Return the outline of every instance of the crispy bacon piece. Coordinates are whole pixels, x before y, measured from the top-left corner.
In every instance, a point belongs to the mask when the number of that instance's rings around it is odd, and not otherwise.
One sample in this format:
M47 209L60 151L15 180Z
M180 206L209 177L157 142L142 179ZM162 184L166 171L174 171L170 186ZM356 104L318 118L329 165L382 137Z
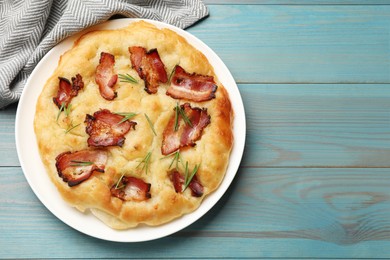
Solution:
M121 200L128 201L143 201L148 199L151 198L150 189L152 184L144 182L142 179L134 178L136 177L131 177L123 176L119 183L114 185L110 190L112 195L121 199Z
M84 82L83 84L82 76L79 74L75 75L77 76L71 78L72 82L72 85L68 79L61 77L57 78L59 79L59 88L57 94L57 96L53 98L53 101L60 109L63 103L65 107L69 107L68 106L73 98L74 97L78 95L78 91L84 87Z
M105 52L101 52L100 61L99 59L99 64L96 69L95 80L98 85L101 96L107 100L113 100L117 95L113 88L117 81L118 75L114 73L114 69L115 59L114 55Z
M185 99L197 102L206 101L215 98L215 94L217 87L212 76L207 76L196 74L195 73L191 74L187 73L183 68L178 65L176 65L171 81L171 84L166 93L168 95L176 99Z
M175 113L171 117L163 133L163 138L161 150L163 155L168 155L183 147L190 146L195 146L195 141L200 139L204 128L210 123L210 117L207 113L207 109L191 108L190 103L186 103L180 106L180 107L187 117L191 123L191 125L185 122L182 115L177 110L175 107ZM178 126L176 130L175 129L176 124Z
M107 153L102 150L83 150L75 152L66 152L59 154L56 158L56 166L58 174L63 180L65 182L67 182L70 187L77 185L86 180L91 176L94 171L100 172L104 172L105 165L107 160Z
M173 170L169 175L170 179L172 182L176 193L182 193L185 182L184 178L180 172L176 170ZM192 196L199 197L203 196L204 189L202 185L199 181L195 175L188 186L190 188Z
M163 62L162 62L158 53L157 49L153 49L147 52L145 48L138 46L132 46L134 47L129 47L130 57L133 69L136 70L140 78L144 80L145 84L145 91L150 94L155 94L158 89L159 83L167 83L168 79Z
M183 189L184 181L185 181L183 176L176 170L173 170L169 175L170 179L172 182L176 193L181 193Z
M121 147L124 143L125 139L124 135L129 132L131 128L135 129L136 122L124 120L124 116L112 113L108 109L103 109L94 113L93 117L87 113L85 121L86 125L86 133L90 135L87 141L88 145L96 147L115 146L119 146Z

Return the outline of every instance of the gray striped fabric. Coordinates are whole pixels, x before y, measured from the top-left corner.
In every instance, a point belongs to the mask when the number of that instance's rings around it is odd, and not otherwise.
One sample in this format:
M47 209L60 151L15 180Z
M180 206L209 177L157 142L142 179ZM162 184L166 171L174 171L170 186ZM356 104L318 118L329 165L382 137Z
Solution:
M50 49L63 39L85 28L108 20L112 15L119 14L127 17L152 19L166 22L181 28L186 28L209 14L205 5L199 0L0 0L0 109L18 100L29 75L40 60Z

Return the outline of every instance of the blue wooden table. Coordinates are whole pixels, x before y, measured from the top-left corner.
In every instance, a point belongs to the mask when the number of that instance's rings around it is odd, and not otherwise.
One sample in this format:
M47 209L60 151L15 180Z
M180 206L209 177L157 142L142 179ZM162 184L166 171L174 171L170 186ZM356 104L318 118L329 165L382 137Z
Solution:
M187 30L207 44L222 58L237 82L246 109L247 139L243 160L233 184L214 208L198 221L187 228L168 237L148 242L123 244L95 239L70 228L51 214L34 195L23 174L16 153L14 132L16 103L0 112L0 258L170 258L300 258L390 258L390 1L380 0L319 1L291 0L237 1L205 1L210 10L210 16Z

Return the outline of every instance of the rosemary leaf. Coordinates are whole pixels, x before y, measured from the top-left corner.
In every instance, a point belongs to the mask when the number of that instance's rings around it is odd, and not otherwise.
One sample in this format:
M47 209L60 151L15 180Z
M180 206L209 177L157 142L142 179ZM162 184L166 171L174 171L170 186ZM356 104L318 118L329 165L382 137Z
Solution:
M116 189L120 189L124 187L124 185L119 186L119 185L121 182L125 174L123 173L120 177L116 183L115 188Z
M176 68L177 64L172 70L169 76L168 82L171 82L172 76L174 75Z
M178 151L180 150L176 151L173 159L169 167L169 170L175 161L176 161L175 167L177 171L178 169L178 164L180 160L180 151Z
M80 123L76 125L70 124L68 128L65 132L66 135L68 133L80 125L82 124Z
M169 166L169 168L170 170L174 162L176 162L175 167L177 171L178 169L178 163L180 160L180 150L179 150L175 152L171 155L175 155L174 156Z
M149 166L151 155L152 153L150 152L152 151L148 152L141 162L138 164L136 168L138 168L142 163L143 165L143 166L141 170L145 170L145 172L147 175L149 170Z
M136 113L128 112L117 112L113 114L117 114L123 116L125 117L121 120L121 121L117 123L118 125L133 117L137 115Z
M60 115L64 110L66 107L65 106L65 102L61 103L61 105L59 109L59 113L58 111L56 118L56 122L58 122L58 120L60 116Z
M66 117L68 117L70 115L71 107L73 105L69 104L68 107L65 107L64 110Z
M188 161L186 161L185 168L185 186L187 186L188 174ZM183 192L185 190L184 188Z
M187 161L186 165L185 182L185 186L183 190L184 192L187 189L193 178L197 172L199 168L200 165L196 164L194 168L191 174L192 175L188 175L188 166L187 168L188 163Z
M173 156L173 157L170 164L168 169L171 169L172 166L175 162L175 169L178 170L179 168L179 161L182 164L183 168L185 167L181 159L180 150L178 150L161 158L160 159L160 160L165 159L169 157Z
M175 109L175 121L174 130L177 131L179 126L178 122L179 114L179 109L180 109L178 104L177 102Z
M118 74L118 78L119 78L121 82L136 83L138 83L138 81L130 75L128 74Z
M179 111L185 122L187 124L191 127L193 127L193 126L190 120L187 116L184 111L181 107L179 107Z
M71 160L72 163L74 163L69 165L75 167L80 166L89 166L93 164L93 162L89 161L83 161L75 160Z
M156 132L154 128L153 124L147 114L146 113L144 114L149 124L149 125L155 136L157 136Z
M174 130L177 131L179 127L179 113L183 119L185 123L191 127L193 127L193 126L190 120L186 114L185 114L184 110L180 107L178 103L177 102L175 109L175 121Z

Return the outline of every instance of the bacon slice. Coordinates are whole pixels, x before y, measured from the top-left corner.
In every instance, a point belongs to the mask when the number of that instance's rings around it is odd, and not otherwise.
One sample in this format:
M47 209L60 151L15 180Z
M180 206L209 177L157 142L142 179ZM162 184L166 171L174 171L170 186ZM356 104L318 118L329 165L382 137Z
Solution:
M121 200L128 201L143 201L148 199L151 198L150 189L152 184L144 182L142 179L134 178L136 177L131 177L123 176L119 183L114 185L110 190L112 195L121 199Z
M170 173L169 177L172 182L176 193L181 193L183 189L184 181L185 181L183 176L176 170L174 170Z
M114 73L114 69L115 59L114 55L105 52L101 52L100 61L99 59L99 64L96 69L95 80L98 85L101 96L107 100L113 100L117 95L113 88L117 81L118 75Z
M66 152L59 154L56 158L56 166L58 174L63 180L65 182L67 182L70 187L77 185L86 180L91 176L94 171L100 172L104 172L105 165L107 160L107 153L102 150L83 150L75 152Z
M191 74L187 73L181 66L177 65L176 66L171 80L171 84L166 93L168 95L176 99L185 99L197 102L206 101L215 98L215 94L217 87L212 76L207 76L196 74L195 73Z
M96 147L117 146L121 147L124 143L125 139L124 135L128 133L131 128L135 129L136 122L124 120L124 116L112 113L106 109L102 109L102 110L95 112L93 116L87 114L86 116L85 123L87 124L86 129L86 133L90 135L87 141L88 145Z
M169 174L170 179L172 182L176 193L182 193L183 191L184 186L185 182L185 178L183 176L179 171L175 170L174 170ZM200 197L202 196L204 192L204 188L195 175L188 186L190 188L192 196L196 197Z
M82 89L84 85L81 74L77 74L76 76L71 78L72 82L72 85L68 79L61 77L57 78L59 79L59 88L57 94L57 96L53 98L53 101L60 109L63 103L65 107L69 107L68 106L73 98L74 97L78 95L78 91Z
M202 185L197 178L196 174L192 179L189 185L189 187L191 190L192 196L199 197L201 197L203 195L204 189Z
M210 122L210 117L207 113L207 109L191 108L190 103L186 103L179 108L185 113L191 124L186 123L181 114L177 112L177 108L174 113L171 117L163 133L163 138L161 150L163 155L167 155L172 153L183 147L190 146L195 146L195 142L201 138L203 130ZM178 127L175 131L176 120Z
M134 47L129 47L130 57L133 69L136 70L140 78L144 80L145 84L145 91L150 94L155 94L157 91L160 83L167 83L168 79L163 62L162 62L158 53L157 49L153 49L147 52L145 48L138 46L132 46Z

